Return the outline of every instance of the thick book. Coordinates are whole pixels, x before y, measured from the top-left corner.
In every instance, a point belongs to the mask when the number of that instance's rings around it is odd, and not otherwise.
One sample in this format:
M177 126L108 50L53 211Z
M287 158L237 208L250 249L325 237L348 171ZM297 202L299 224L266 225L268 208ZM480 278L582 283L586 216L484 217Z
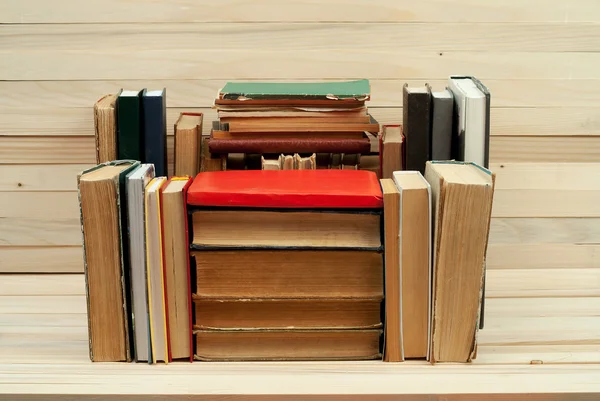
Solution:
M134 322L133 329L135 356L135 361L148 361L151 357L148 300L146 269L146 241L144 197L145 188L155 176L154 166L150 164L142 164L126 175L126 183L128 218L130 267L130 285L132 313Z
M126 228L126 198L123 184L128 173L140 163L136 161L112 161L95 166L78 174L77 181L83 248L89 339L89 356L92 361L131 361L131 322L128 301L128 261L124 251L124 237L123 232Z
M438 160L443 161L452 159L452 143L453 121L454 99L452 93L448 89L438 92L432 92L432 117L431 140L431 160Z
M194 113L182 112L174 126L174 158L175 170L173 175L178 176L186 176L195 177L197 173L201 171L202 137L203 113Z
M216 153L211 153L209 146L210 137L202 137L201 140L200 168L200 172L222 171L226 170L228 165L233 165L236 163L228 163L228 157L233 155L229 152L223 152L223 154ZM240 156L245 157L243 153ZM234 154L239 152L233 152Z
M372 116L370 121L365 123L359 122L350 122L346 121L340 122L331 122L324 119L319 119L323 121L311 122L302 122L287 118L285 123L272 123L263 120L256 122L240 122L234 119L232 122L220 122L219 129L233 134L250 133L283 133L290 132L302 134L304 133L355 132L378 132L380 127L378 122Z
M406 83L403 88L403 132L406 140L405 149L405 169L418 171L424 174L426 161L431 160L430 147L431 115L431 88L427 84L421 87L410 87Z
M161 221L163 234L162 242L163 252L166 301L168 316L167 326L169 334L169 342L170 360L184 358L189 359L192 354L189 338L191 313L190 306L190 284L187 223L186 206L186 192L192 181L191 177L172 177L160 190Z
M404 156L403 152L404 146L404 137L401 125L384 125L382 128L382 132L380 138L380 156L381 178L392 178L392 173L395 171L399 171L403 170L404 160Z
M166 101L166 89L158 90L150 90L144 89L142 92L142 116L144 140L143 139L144 147L143 162L146 163L154 164L155 170L157 176L168 176L167 165L167 146Z
M336 152L347 153L368 153L370 150L370 143L368 138L321 138L317 137L311 138L296 137L286 138L272 138L268 137L235 139L218 139L213 137L208 140L208 146L211 153L221 154L230 153L332 153Z
M494 173L472 162L447 162L428 162L425 177L431 186L434 222L433 265L434 276L433 281L432 296L435 301L433 306L432 320L431 362L470 362L476 354L478 329L481 311L485 259L488 241L495 181Z
M399 263L401 294L401 324L402 330L403 352L405 359L429 359L431 291L432 277L431 254L432 248L431 189L429 184L419 172L413 171L395 171L393 175L393 180L399 192Z
M95 133L96 155L96 163L103 163L117 160L117 143L116 104L117 96L113 94L102 96L94 105L94 123Z
M250 171L237 170L229 171L199 173L188 191L188 204L195 206L209 206L283 208L336 208L347 209L368 208L381 209L383 205L381 188L376 174L368 171L354 170L311 170L277 171L262 170Z
M136 160L142 162L144 157L144 139L142 123L141 104L141 97L142 91L126 90L121 90L118 95L116 103L117 111L117 155L119 159L125 159Z

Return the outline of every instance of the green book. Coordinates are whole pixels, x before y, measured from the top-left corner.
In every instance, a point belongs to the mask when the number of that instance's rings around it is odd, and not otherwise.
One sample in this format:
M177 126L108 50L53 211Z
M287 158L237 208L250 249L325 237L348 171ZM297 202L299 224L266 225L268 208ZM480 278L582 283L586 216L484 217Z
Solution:
M368 100L370 96L370 85L369 80L365 79L360 80L337 82L228 82L220 92L220 98L233 100L243 97L250 99L300 99L304 98L317 99L355 99L359 101Z
M117 157L121 160L136 160L142 162L144 145L143 140L143 132L141 118L141 95L142 91L125 90L121 90L118 95L116 104L117 112Z

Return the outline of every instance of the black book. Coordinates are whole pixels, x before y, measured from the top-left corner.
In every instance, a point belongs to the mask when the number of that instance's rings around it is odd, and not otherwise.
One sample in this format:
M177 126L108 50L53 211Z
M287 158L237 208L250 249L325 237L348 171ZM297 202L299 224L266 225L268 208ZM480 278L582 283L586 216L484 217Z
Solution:
M403 88L403 129L406 142L405 147L405 169L418 171L424 174L426 162L431 160L431 148L430 144L431 126L431 108L432 104L431 89L427 84L421 87L410 88L406 83Z
M147 91L145 88L142 93L142 105L144 144L144 148L143 163L154 164L156 176L168 176L167 167L167 149L166 108L166 89Z
M431 160L443 161L444 160L451 160L452 152L453 112L454 101L452 93L448 90L432 93L432 104L433 108L432 113L431 144Z

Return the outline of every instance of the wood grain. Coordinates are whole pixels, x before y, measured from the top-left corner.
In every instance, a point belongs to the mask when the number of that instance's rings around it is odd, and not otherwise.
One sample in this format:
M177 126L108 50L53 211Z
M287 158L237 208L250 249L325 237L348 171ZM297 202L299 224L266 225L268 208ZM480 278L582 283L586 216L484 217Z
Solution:
M492 243L488 245L486 269L527 269L540 268L544 269L559 268L600 268L600 245L596 244L579 244L575 243L557 244L558 243L550 244L543 243L535 244L498 244Z
M36 273L83 273L83 251L81 246L73 245L75 246L26 246L18 247L0 246L0 273L21 273L25 272Z
M77 191L76 176L82 171L93 166L95 164L50 164L48 165L0 165L0 191L17 191L21 192L26 191Z
M491 222L489 242L493 244L596 244L600 243L600 219L595 218L495 218Z
M408 0L379 0L367 3L357 0L331 0L326 3L318 3L308 0L293 0L282 3L276 0L262 0L258 2L249 0L224 0L209 5L192 0L174 0L167 2L157 2L149 0L140 0L133 2L88 0L84 8L77 0L54 0L51 5L43 0L4 0L0 7L0 23L64 23L175 22L329 22L333 21L348 22L397 22L401 21L414 22L531 22L596 22L600 11L598 3L593 0L578 0L576 4L538 0L523 2L519 0L505 0L501 3L488 3L480 2L427 0L416 3Z

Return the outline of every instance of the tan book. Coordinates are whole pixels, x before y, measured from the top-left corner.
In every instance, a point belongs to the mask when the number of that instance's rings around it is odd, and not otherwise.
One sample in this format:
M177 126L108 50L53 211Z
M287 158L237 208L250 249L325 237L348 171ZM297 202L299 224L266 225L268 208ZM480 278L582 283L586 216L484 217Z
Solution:
M294 157L291 155L284 155L282 161L282 170L293 170L295 166L294 165Z
M383 297L383 259L380 253L376 251L348 250L269 250L212 250L192 251L196 269L196 294L202 297L240 299L275 298L279 299L318 298L358 298Z
M119 205L125 206L125 196L121 192L121 183L125 181L125 176L140 163L120 163L102 164L80 173L77 178L81 225L83 237L84 262L89 340L89 354L92 361L108 362L127 361L132 359L130 341L133 337L129 326L128 296L126 283L129 277L128 268L129 260L124 255L122 239L127 232L127 223Z
M261 169L264 170L281 170L282 168L284 155L280 155L277 159L265 159L264 156L261 156Z
M399 263L401 290L401 322L404 359L427 359L429 355L430 325L431 260L431 194L430 185L418 171L394 171L393 180L399 191Z
M431 362L468 362L472 360L476 351L476 341L480 315L485 256L487 247L493 198L495 175L488 170L470 162L427 162L425 177L431 186L433 206L434 231L433 263L434 267L433 292L433 317Z
M197 347L195 358L200 360L215 361L249 361L272 360L368 360L381 358L379 342L381 329L365 330L263 330L241 331L200 330L195 332Z
M307 157L303 157L298 154L294 154L294 165L295 169L300 170L311 170L316 169L316 154L313 153L312 155Z
M200 171L201 140L203 116L201 113L181 113L174 127L175 143L174 159L175 163L175 170L173 175L178 176L186 176L195 177Z
M209 137L202 137L201 142L200 169L201 172L219 171L223 171L227 168L229 160L228 159L228 155L212 154L210 153L209 144ZM245 162L243 154L241 158L243 163ZM238 158L237 161L239 161L239 154L236 154ZM236 164L235 160L232 165Z
M395 171L399 171L403 170L403 154L402 150L404 139L402 132L402 127L399 125L384 125L382 128L381 143L381 178L392 178L392 173Z
M400 362L404 360L402 345L403 343L402 336L401 279L400 275L399 234L399 191L392 179L380 179L384 202L384 232L385 282L385 320L384 343L384 361L389 362Z
M379 249L381 245L380 225L381 215L366 213L350 213L295 211L280 212L276 211L234 210L197 210L192 213L193 247L247 247L251 246L274 247L322 247Z
M185 192L192 179L188 177L172 177L161 191L162 201L161 205L163 232L163 246L165 279L166 307L168 318L167 324L169 336L169 347L172 359L189 358L191 354L190 345L190 325L189 321L190 313L189 300L190 284L188 280L188 245L186 227Z
M260 328L271 329L341 329L364 328L378 328L382 327L381 316L381 305L382 297L366 298L339 299L231 299L198 297L194 296L195 312L195 329L215 329L226 330L230 329L245 330Z
M96 149L96 163L102 163L117 160L117 138L116 115L116 103L117 95L109 94L102 97L95 103L93 108L94 116L95 139Z

